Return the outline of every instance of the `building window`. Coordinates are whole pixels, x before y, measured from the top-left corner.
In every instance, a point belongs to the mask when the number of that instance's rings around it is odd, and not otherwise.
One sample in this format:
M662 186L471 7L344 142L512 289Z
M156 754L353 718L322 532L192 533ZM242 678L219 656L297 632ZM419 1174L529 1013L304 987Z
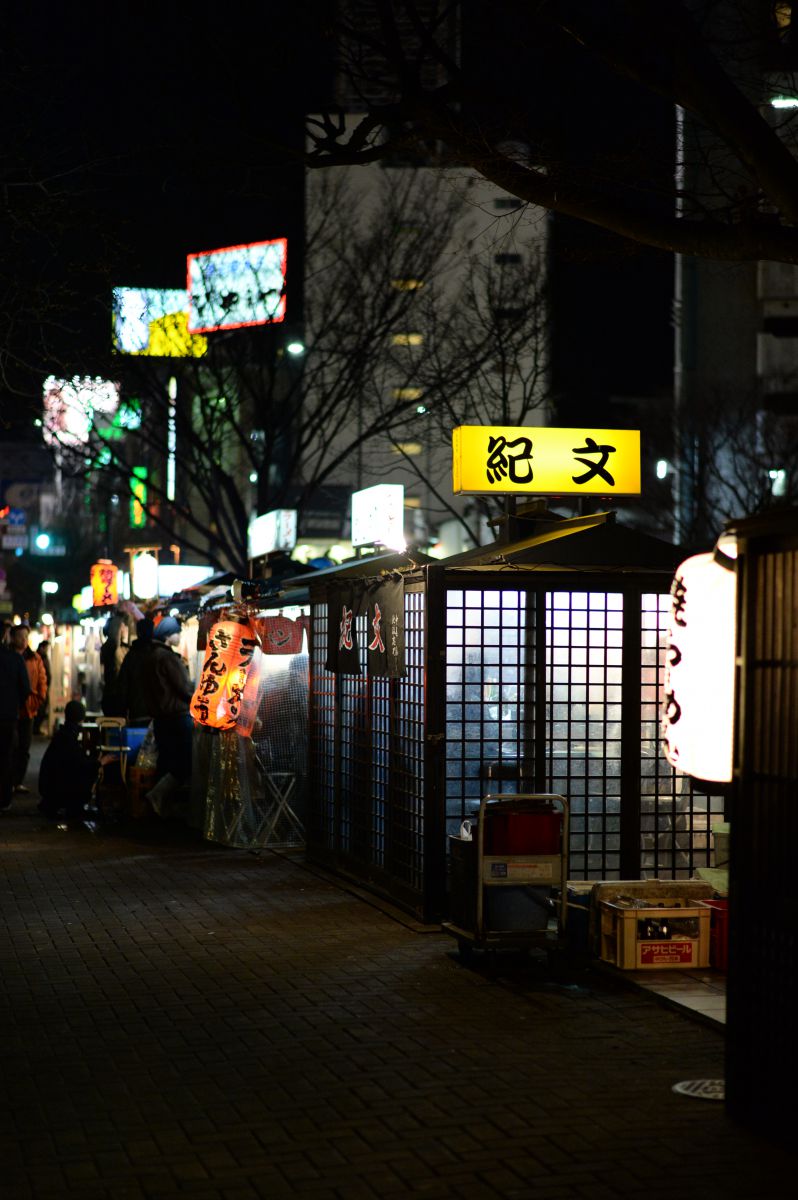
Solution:
M423 394L423 389L416 387L399 387L392 390L393 399L398 400L419 400Z
M510 211L515 210L523 206L523 201L516 197L505 196L494 198L494 208L498 210L505 210Z
M522 320L525 314L525 309L518 307L500 307L495 310L495 315L497 320Z
M522 256L518 253L500 253L495 255L494 260L496 264L500 266L513 265L520 265L522 261Z
M403 454L409 456L416 456L422 453L423 448L421 444L416 442L401 442L394 445L393 452L397 454Z
M392 335L392 344L398 346L418 346L423 344L424 338L421 333L412 332L414 333L396 333Z
M398 291L412 291L420 289L424 286L424 281L413 278L406 278L402 279L395 279L391 281L391 286Z

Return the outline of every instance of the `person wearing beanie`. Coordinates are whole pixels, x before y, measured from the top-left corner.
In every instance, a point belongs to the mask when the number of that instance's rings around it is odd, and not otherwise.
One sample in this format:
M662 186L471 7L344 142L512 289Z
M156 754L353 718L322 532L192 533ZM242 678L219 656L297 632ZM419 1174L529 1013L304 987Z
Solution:
M90 801L99 765L83 747L80 737L86 710L81 702L72 700L64 707L64 722L56 731L42 759L38 782L40 797L38 811L48 819L56 820L63 811L69 829L83 829L85 810Z
M149 709L149 695L146 682L149 660L153 649L154 623L150 617L145 616L136 623L136 638L132 643L120 667L117 682L117 692L121 714L125 716L129 725L139 726L149 724L152 715Z
M157 754L156 785L146 796L156 813L163 814L165 801L190 780L193 732L193 722L189 709L193 689L184 660L174 649L180 641L181 625L174 617L164 617L155 628L152 651L147 661L145 676L145 687L149 711L152 715Z
M154 629L154 634L155 638L161 641L166 641L171 645L176 645L179 641L181 629L180 622L174 617L168 616L161 619Z

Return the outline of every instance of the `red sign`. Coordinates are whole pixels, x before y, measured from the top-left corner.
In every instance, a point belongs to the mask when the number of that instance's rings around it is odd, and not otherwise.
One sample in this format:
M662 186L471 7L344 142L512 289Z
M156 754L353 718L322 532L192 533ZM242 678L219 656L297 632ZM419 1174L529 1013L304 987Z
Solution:
M674 963L693 963L696 943L692 941L653 941L639 943L641 965L670 965Z

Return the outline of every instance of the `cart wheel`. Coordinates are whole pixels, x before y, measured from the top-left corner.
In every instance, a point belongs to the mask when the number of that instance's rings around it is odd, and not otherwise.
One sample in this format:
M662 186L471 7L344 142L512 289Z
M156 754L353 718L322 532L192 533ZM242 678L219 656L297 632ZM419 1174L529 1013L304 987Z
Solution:
M473 963L474 953L473 943L466 939L462 938L457 938L457 949L459 957L463 963L468 964Z

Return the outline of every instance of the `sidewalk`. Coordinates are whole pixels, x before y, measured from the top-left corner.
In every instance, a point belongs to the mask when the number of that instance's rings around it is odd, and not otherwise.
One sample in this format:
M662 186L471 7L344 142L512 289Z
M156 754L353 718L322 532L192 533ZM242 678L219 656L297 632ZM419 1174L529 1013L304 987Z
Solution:
M306 1197L316 1200L371 1200L378 1197L518 1197L538 1200L778 1197L798 1160L732 1125L720 1104L676 1096L674 1082L723 1075L723 1031L694 1021L596 971L557 985L537 966L510 961L496 978L459 965L449 938L396 919L305 867L300 857L232 851L163 834L157 823L132 833L62 833L37 818L34 798L19 798L0 821L2 1075L0 1081L2 1200L74 1197L84 1200L240 1200Z

